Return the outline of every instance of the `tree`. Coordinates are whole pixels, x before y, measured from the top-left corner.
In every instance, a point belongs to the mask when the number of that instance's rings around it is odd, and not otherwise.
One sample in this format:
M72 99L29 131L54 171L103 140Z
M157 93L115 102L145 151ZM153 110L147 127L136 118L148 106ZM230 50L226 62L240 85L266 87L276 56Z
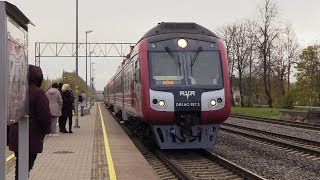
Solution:
M277 99L282 99L283 101L286 94L286 90L285 86L287 85L287 93L289 93L290 89L290 77L291 69L293 65L296 61L298 54L298 47L299 47L294 33L290 25L288 25L284 28L283 28L279 36L275 41L274 45L275 49L273 54L274 64L274 69L277 80L276 84L278 84L279 88L278 90ZM281 102L277 104L281 105L285 102Z
M252 76L253 61L254 57L254 40L255 42L254 33L255 29L254 22L249 20L246 20L235 23L223 27L221 31L222 37L226 45L228 59L229 61L230 73L229 71L231 81L231 91L233 96L234 89L238 89L240 93L240 102L241 106L244 106L244 99L246 92L245 87L246 89L246 82L248 78L245 76ZM251 84L252 83L248 83L250 91L252 89ZM235 88L234 84L237 84L237 88Z
M43 79L42 83L40 88L44 91L46 92L50 87L52 84L54 82L47 77L47 79Z
M235 106L235 101L233 97L233 92L234 92L233 88L234 74L235 61L234 54L232 47L234 39L235 29L235 27L231 25L227 25L229 26L222 27L219 31L221 35L223 42L225 43L227 55L229 68L230 86L231 98L232 96L231 100L232 106Z
M243 92L248 96L247 106L252 106L252 100L251 100L253 93L253 89L254 79L257 77L255 72L257 63L255 62L256 56L256 41L255 37L256 31L256 22L251 20L247 20L243 23L246 27L246 45L245 43L246 49L246 63L247 63L245 71L246 81L244 83L246 84L247 88L247 92Z
M260 16L260 21L258 24L258 30L256 35L256 39L258 43L257 47L258 47L260 55L262 59L263 76L264 86L264 90L266 94L268 99L268 103L269 107L272 107L271 84L271 76L272 60L271 55L272 51L274 48L273 44L275 40L279 35L279 30L276 26L276 22L278 17L278 12L276 3L272 0L265 0L265 4L259 8Z
M299 94L300 100L307 102L309 101L310 105L314 104L312 103L314 102L319 103L320 101L320 45L313 45L315 46L310 46L302 51L303 52L299 55L299 59L297 63L297 67L296 67L298 71L297 76L297 87Z
M292 31L292 26L288 25L287 25L284 33L285 34L284 45L285 49L284 47L285 56L287 63L287 84L288 82L287 90L289 93L290 89L290 79L291 71L293 64L295 64L298 58L299 48L299 44L298 44L296 36L293 30Z
M76 89L75 86L75 78L77 77L75 72L67 72L63 71L62 75L63 76L56 81L59 81L61 83L66 84L64 83L69 84L72 89ZM80 93L83 89L83 91L87 91L88 88L89 90L88 86L87 86L85 81L80 77L79 76L78 83L78 89ZM76 91L75 93L77 93Z

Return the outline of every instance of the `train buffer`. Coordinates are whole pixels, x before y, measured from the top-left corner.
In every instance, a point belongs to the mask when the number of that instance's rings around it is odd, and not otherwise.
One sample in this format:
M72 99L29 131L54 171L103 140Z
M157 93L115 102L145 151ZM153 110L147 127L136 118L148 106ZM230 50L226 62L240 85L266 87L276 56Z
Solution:
M38 155L33 168L30 172L30 179L34 180L59 179L77 180L82 179L86 180L91 179L159 179L151 167L116 121L106 109L103 103L92 106L91 115L80 116L79 121L80 129L73 128L73 134L65 133L58 136L46 136L45 140L43 153ZM14 179L15 163L15 157L7 162L7 179Z

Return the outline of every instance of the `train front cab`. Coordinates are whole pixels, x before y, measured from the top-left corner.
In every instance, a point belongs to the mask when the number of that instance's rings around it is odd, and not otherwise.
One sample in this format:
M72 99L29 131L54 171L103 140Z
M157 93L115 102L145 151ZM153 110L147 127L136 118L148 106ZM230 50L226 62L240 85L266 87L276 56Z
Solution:
M195 44L196 48L191 46L184 49L182 53L175 46L179 38L175 38L156 43L151 39L145 40L141 44L144 53L140 54L141 64L141 73L151 75L142 80L142 99L147 100L142 102L142 111L144 120L150 124L157 143L161 149L179 149L198 148L209 149L213 148L216 143L220 123L227 119L230 113L229 88L228 69L224 46L220 40L212 37L209 41L199 41L187 38L188 43ZM172 58L177 57L184 62L194 63L193 74L199 66L198 74L203 74L201 68L207 68L206 65L200 64L198 58L205 59L207 50L210 55L215 56L218 61L208 63L217 67L216 72L218 76L215 75L210 82L217 87L206 87L204 80L190 78L186 75L182 75L181 71L188 71L186 63L182 66L178 67L176 61ZM164 62L158 63L152 60L152 52L162 59L167 59L166 65ZM203 83L201 87L186 86L180 83L196 83L197 80ZM176 71L174 74L168 74L168 67L173 68L177 67ZM216 104L213 106L210 104L213 99ZM164 101L165 107L160 105ZM182 80L186 77L190 80ZM193 123L185 123L189 121ZM159 50L154 49L159 47Z

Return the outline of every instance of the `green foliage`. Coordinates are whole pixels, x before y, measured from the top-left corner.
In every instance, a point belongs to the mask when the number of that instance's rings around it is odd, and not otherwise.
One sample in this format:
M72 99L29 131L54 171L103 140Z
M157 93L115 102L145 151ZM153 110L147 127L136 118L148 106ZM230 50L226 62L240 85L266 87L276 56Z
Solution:
M275 119L279 119L280 111L287 111L289 110L287 109L269 108L263 108L265 107L257 108L248 108L232 107L232 114L238 114L257 117L271 118ZM306 111L307 110L296 109L292 109L288 111Z
M232 113L235 114L239 114L251 116L258 117L262 117L278 119L279 113L279 109L273 108L248 108L232 107Z
M310 46L303 50L301 54L299 56L299 60L297 63L297 67L296 67L298 71L297 76L297 89L299 99L297 100L300 102L308 103L308 102L312 104L316 102L320 101L320 46L318 45L313 45L315 46ZM304 104L307 105L309 104Z
M51 80L47 78L48 79L45 79L43 80L40 88L44 91L46 92L50 87L52 83L52 80Z
M74 72L66 72L64 71L61 78L60 78L56 81L64 84L66 83L69 84L71 88L75 90L76 89L75 85L76 77L76 73ZM78 79L78 93L81 93L82 90L86 92L88 87L88 91L89 90L89 86L87 86L85 80L83 80L80 76Z
M293 109L294 107L294 97L292 93L290 93L286 95L283 99L283 105L282 107L286 109Z

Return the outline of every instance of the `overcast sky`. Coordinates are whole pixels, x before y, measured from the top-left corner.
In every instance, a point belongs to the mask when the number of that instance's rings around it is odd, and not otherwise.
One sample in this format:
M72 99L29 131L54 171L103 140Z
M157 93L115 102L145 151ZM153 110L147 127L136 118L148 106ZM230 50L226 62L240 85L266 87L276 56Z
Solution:
M104 0L79 0L79 42L85 42L85 31L89 29L95 31L89 35L89 42L137 42L143 34L153 27L159 22L195 22L213 31L222 26L228 24L247 18L256 18L259 4L263 3L263 0L188 0L163 0L159 1L147 0L114 0L110 1ZM36 26L29 29L29 63L34 64L34 43L38 41L65 42L75 42L75 0L8 0L17 5ZM299 42L302 47L319 42L320 38L320 25L319 21L320 13L319 9L320 5L320 0L314 0L303 1L299 0L279 0L278 5L282 21L291 24L296 33ZM56 78L61 76L63 69L67 71L75 71L75 58L42 58L41 65L45 77ZM96 75L96 85L97 89L102 89L109 78L113 75L121 61L121 58L92 58L95 63ZM85 59L79 59L79 73L81 77L85 78Z

